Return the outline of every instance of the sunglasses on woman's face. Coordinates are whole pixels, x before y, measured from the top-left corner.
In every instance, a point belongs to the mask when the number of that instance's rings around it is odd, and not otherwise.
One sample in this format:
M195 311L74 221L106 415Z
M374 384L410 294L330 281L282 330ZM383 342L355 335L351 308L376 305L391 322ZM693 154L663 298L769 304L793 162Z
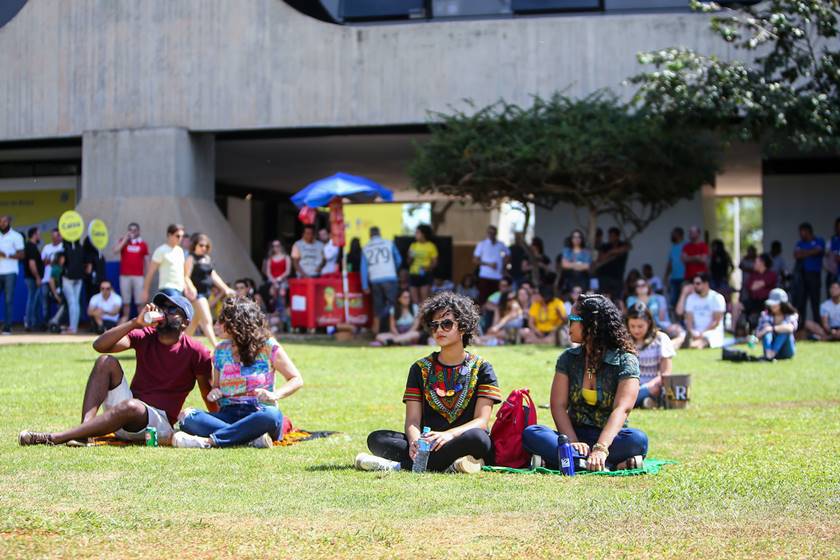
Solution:
M443 332L449 332L453 327L455 323L452 319L446 319L441 321L429 321L428 325L432 333L436 332L439 328L443 330Z
M583 320L581 316L573 314L570 314L569 317L569 321L572 322L582 322Z

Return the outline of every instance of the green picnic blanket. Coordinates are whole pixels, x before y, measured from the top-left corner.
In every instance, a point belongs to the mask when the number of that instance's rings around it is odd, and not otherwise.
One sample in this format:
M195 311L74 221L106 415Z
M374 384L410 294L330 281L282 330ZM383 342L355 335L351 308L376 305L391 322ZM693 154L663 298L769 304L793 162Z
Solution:
M574 473L577 475L586 476L590 475L601 476L634 476L646 474L657 474L663 465L677 464L677 461L646 458L644 461L644 467L640 469L632 469L612 471L584 471ZM549 469L544 467L516 469L515 468L490 466L484 466L483 471L516 474L543 474L562 475L562 471Z

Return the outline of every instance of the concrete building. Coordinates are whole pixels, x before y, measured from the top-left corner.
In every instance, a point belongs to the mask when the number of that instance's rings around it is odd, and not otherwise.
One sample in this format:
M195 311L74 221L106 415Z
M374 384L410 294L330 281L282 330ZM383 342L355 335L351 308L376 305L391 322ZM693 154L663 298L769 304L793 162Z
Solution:
M399 200L416 200L405 172L415 141L422 140L429 111L445 111L470 99L480 106L502 99L526 105L532 94L548 95L561 88L576 96L609 86L625 97L632 93L621 81L639 71L635 53L679 45L728 58L734 54L710 33L706 16L688 12L685 0L576 0L533 2L518 0L318 1L246 0L76 0L13 0L0 11L0 174L0 189L23 189L49 175L77 191L77 207L84 217L105 219L115 236L131 221L140 221L150 245L161 243L166 223L183 221L189 230L210 233L221 273L227 278L258 275L255 265L267 239L277 235L293 236L296 226L288 195L311 181L339 170L366 175L400 191ZM793 242L796 221L811 219L822 233L829 227L825 199L836 196L837 170L829 166L822 175L776 175L763 179L767 236ZM647 261L661 267L671 224L704 223L703 200L715 194L709 191L674 208L638 240L630 266ZM566 209L536 213L536 230L554 254L573 221ZM788 211L790 185L807 186L820 196L801 190L794 215Z

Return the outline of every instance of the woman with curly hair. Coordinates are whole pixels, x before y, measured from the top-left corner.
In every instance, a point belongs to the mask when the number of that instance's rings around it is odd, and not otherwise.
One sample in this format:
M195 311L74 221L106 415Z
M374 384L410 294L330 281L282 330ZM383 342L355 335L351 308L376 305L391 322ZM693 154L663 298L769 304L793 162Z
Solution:
M471 299L451 292L441 292L426 300L421 309L422 320L441 349L414 363L410 368L403 400L406 406L405 431L378 430L368 435L368 446L373 455L361 453L356 458L356 467L362 470L390 470L411 469L417 453L422 428L428 427L432 430L422 436L431 446L427 470L470 473L478 472L491 455L491 443L487 429L493 406L501 401L497 378L490 363L465 349L475 336L479 320L478 308Z
M523 447L532 454L539 455L550 468L558 468L558 434L565 434L578 454L587 458L587 468L591 470L641 468L648 445L647 436L641 431L626 427L627 419L635 404L639 390L639 363L636 350L617 308L607 297L599 294L580 295L569 316L571 341L581 345L567 350L558 358L551 390L550 407L557 431L538 425L527 427L523 433Z
M270 334L265 316L257 303L247 298L233 297L225 300L218 321L218 328L221 341L215 349L213 357L213 389L206 395L209 402L219 401L219 412L207 412L190 408L183 411L179 417L180 429L172 438L173 447L211 448L248 444L254 447L270 447L273 440L283 439L283 416L276 402L289 396L302 387L303 381L301 374L281 346ZM275 372L279 372L287 382L275 390Z

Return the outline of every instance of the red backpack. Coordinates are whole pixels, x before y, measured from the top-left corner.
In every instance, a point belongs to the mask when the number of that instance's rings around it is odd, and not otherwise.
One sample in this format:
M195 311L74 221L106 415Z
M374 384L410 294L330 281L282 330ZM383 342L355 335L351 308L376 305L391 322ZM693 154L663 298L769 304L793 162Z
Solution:
M497 413L490 435L495 453L495 465L504 467L519 468L527 467L530 463L531 456L522 446L522 433L525 428L536 423L537 419L536 409L529 393L529 389L525 388L512 391Z

